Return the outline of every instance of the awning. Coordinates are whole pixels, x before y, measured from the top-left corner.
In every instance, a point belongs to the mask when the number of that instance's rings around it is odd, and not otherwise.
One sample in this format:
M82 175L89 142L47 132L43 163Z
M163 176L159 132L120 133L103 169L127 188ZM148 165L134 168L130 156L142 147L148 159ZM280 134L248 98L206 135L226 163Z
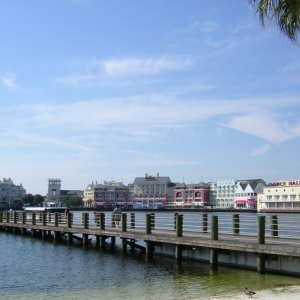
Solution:
M245 204L246 202L246 200L235 200L235 204Z
M257 203L257 202L252 200L248 200L247 203L248 204L252 205L256 205Z

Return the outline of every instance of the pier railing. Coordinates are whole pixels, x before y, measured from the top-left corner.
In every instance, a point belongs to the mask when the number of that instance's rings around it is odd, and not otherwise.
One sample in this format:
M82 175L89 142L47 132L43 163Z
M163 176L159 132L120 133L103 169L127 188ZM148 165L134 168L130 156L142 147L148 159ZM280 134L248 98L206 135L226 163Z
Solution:
M259 215L255 214L251 215L247 214L212 215L203 213L188 215L190 214L173 213L151 213L141 214L132 212L130 213L122 213L121 218L120 225L118 230L125 231L133 229L143 231L149 234L155 230L163 230L172 231L182 236L186 234L190 235L194 233L221 234L239 235L257 237L261 243L265 243L265 237L299 239L300 241L299 215ZM116 227L113 214L109 212L100 212L95 214L89 213L70 213L66 216L61 213L35 213L15 212L0 212L0 223L9 223L26 224L47 226L68 227L97 228L103 230Z

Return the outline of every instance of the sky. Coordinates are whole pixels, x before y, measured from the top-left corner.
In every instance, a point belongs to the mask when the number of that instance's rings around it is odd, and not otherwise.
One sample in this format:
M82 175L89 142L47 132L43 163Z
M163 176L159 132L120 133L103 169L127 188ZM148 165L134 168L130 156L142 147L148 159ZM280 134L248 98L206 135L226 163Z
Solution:
M28 193L46 195L49 178L61 178L61 189L84 190L92 181L122 181L126 185L133 182L135 178L150 175L169 176L172 182L198 183L230 179L236 180L261 178L267 183L300 178L298 153L300 146L300 47L287 40L272 24L263 29L254 10L247 1L167 0L5 0L0 2L0 100L1 113L0 134L0 179L11 178L16 185L22 184Z

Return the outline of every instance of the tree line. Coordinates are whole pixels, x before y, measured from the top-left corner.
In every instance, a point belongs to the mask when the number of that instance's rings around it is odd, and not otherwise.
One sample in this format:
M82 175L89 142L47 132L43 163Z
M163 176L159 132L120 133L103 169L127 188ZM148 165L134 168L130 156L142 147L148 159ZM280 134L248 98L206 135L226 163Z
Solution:
M39 194L33 195L29 193L29 194L24 195L21 202L16 203L15 202L16 206L21 206L21 207L25 205L30 206L43 206L44 198L44 197ZM61 200L61 204L62 206L71 207L80 207L84 204L83 203L82 197L78 196L63 196Z

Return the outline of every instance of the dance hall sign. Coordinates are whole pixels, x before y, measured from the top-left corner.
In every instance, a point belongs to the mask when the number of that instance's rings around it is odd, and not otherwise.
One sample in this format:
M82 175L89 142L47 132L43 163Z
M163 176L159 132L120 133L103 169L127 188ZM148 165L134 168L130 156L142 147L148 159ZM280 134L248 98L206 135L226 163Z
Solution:
M284 181L272 183L269 183L269 186L283 186L281 187L287 186L285 187L292 186L300 186L300 180L297 180L293 181Z

